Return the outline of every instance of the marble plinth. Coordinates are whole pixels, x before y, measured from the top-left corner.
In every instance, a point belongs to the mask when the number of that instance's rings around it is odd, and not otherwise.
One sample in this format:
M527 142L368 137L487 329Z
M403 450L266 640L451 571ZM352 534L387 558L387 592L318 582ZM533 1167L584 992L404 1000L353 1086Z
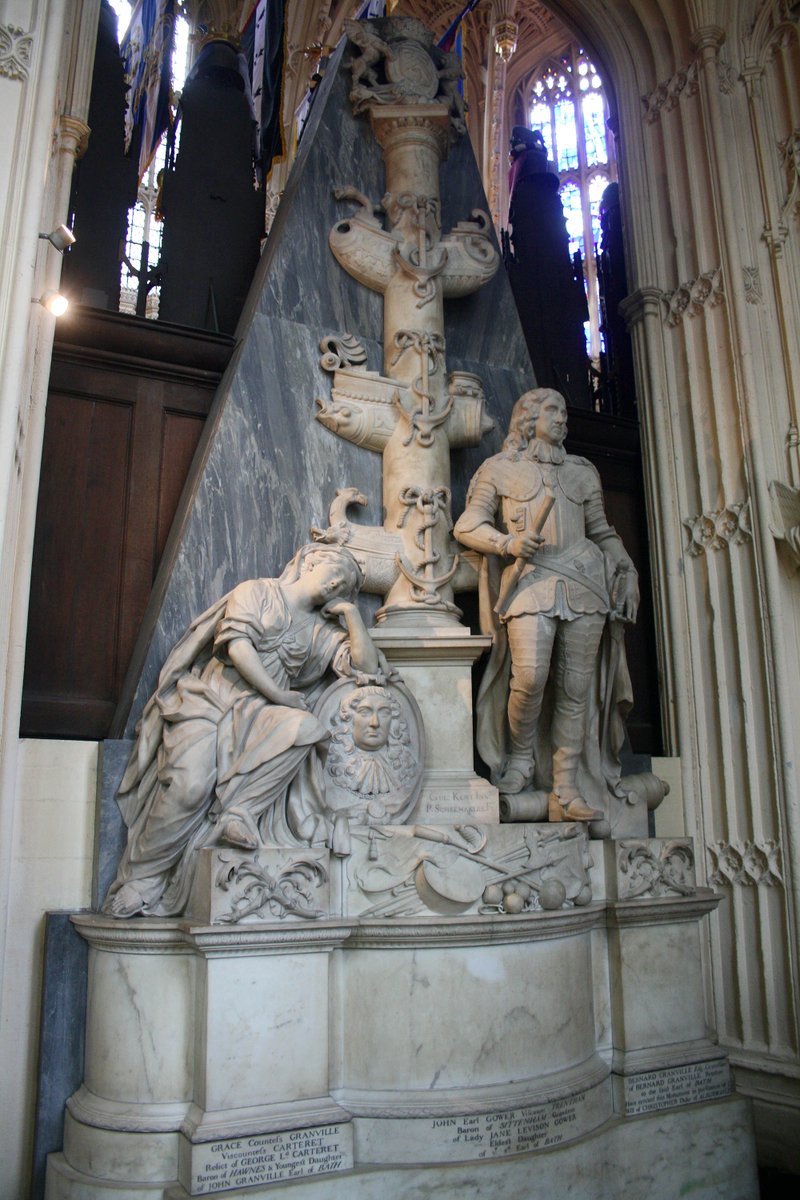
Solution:
M699 925L717 898L687 882L686 871L650 883L663 894L616 899L630 884L630 862L686 860L687 846L655 841L615 854L606 846L590 865L592 900L514 914L488 910L460 916L351 917L230 924L76 915L75 926L89 945L89 997L84 1082L68 1103L63 1153L49 1158L48 1200L185 1200L187 1196L414 1197L427 1194L503 1198L573 1195L598 1200L632 1194L672 1198L686 1188L703 1199L757 1196L747 1105L731 1095L726 1055L708 1037L701 1000ZM496 828L483 850L502 854L502 841L526 833L520 825ZM564 843L587 846L584 831Z
M436 729L436 737L427 737L425 771L420 798L410 820L432 824L451 825L464 820L498 824L500 817L498 792L488 781L477 775L473 766L474 750L472 680L472 666L491 645L491 637L470 634L466 628L455 626L436 630L394 629L377 625L372 635L391 664L398 670L419 706L426 729Z
M373 1166L341 1171L335 1158L330 1163L334 1170L316 1176L200 1193L223 1200L272 1200L283 1195L295 1200L414 1200L431 1196L447 1200L547 1200L568 1195L579 1200L618 1200L622 1197L646 1197L650 1200L674 1200L677 1195L690 1195L697 1200L757 1200L758 1184L749 1107L740 1097L629 1120L614 1118L578 1141L510 1155L505 1151L507 1122L501 1115L493 1124L496 1133L479 1132L489 1145L474 1143L477 1153L467 1161L405 1166ZM111 1192L101 1180L91 1180L71 1169L63 1154L51 1158L50 1195L53 1200L118 1200L187 1200L193 1194L182 1185L147 1187L133 1186ZM477 1125L467 1123L464 1134L474 1136ZM354 1121L357 1144L360 1136L359 1120ZM256 1147L251 1158L265 1157Z

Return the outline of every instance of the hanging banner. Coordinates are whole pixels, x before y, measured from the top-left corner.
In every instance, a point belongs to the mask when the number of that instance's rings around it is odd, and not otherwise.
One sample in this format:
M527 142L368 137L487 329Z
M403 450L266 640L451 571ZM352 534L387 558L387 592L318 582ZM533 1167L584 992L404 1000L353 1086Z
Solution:
M128 88L128 103L125 115L125 152L130 153L136 131L140 132L139 151L139 179L144 176L152 160L161 138L170 121L171 62L174 35L175 0L137 0L120 47Z
M256 174L261 183L268 177L274 161L283 157L285 152L282 122L282 87L284 71L285 41L285 0L259 0L241 34L243 52L248 63L257 128Z

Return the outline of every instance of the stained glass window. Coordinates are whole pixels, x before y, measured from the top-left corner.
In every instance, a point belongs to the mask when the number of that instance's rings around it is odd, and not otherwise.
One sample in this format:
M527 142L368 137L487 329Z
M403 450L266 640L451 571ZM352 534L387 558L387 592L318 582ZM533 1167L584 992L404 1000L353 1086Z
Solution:
M530 127L542 133L551 163L561 179L560 193L569 237L570 254L581 253L590 318L585 327L587 352L597 365L603 347L600 324L596 260L597 247L600 237L599 203L605 187L617 178L612 139L607 135L608 110L601 77L587 53L577 45L572 45L556 58L540 66L528 84L528 106Z

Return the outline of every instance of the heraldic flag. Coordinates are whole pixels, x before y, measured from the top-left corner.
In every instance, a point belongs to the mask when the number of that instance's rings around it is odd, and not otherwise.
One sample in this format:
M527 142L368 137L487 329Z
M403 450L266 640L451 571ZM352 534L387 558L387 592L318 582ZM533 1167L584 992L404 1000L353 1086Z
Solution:
M256 174L261 183L268 177L275 159L282 157L284 152L281 113L281 95L283 78L285 37L284 32L285 0L259 0L241 33L242 47L250 71L257 132Z
M129 86L128 105L125 116L125 151L130 152L136 131L140 131L139 154L139 178L144 177L170 119L170 84L175 15L175 0L136 0L129 26L120 46L127 82Z

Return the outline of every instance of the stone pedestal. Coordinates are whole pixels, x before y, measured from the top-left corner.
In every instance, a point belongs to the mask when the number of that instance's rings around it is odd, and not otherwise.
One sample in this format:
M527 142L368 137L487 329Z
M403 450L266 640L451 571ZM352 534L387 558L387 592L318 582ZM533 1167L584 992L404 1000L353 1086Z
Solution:
M717 899L687 875L688 842L640 841L622 848L592 846L591 896L581 888L559 907L508 913L488 907L462 915L245 919L236 924L77 915L75 925L90 947L89 1013L84 1084L68 1103L64 1151L49 1160L48 1200L182 1200L196 1196L413 1198L434 1187L441 1196L543 1197L579 1190L592 1178L592 1200L613 1200L633 1188L669 1200L686 1188L703 1199L757 1196L747 1109L731 1092L725 1056L706 1034L701 1001L699 923ZM543 827L515 826L492 832L479 854L494 859L509 851L502 839L527 836L539 855ZM556 850L587 845L584 832L560 837ZM645 888L644 864L672 863ZM344 896L331 863L331 903Z
M425 771L422 793L411 819L432 824L450 825L462 821L499 822L499 799L497 789L475 773L473 763L474 748L472 688L472 666L491 645L491 637L470 634L467 628L451 625L425 631L377 626L373 632L374 639L400 673L419 705L426 729L438 731L427 739Z

